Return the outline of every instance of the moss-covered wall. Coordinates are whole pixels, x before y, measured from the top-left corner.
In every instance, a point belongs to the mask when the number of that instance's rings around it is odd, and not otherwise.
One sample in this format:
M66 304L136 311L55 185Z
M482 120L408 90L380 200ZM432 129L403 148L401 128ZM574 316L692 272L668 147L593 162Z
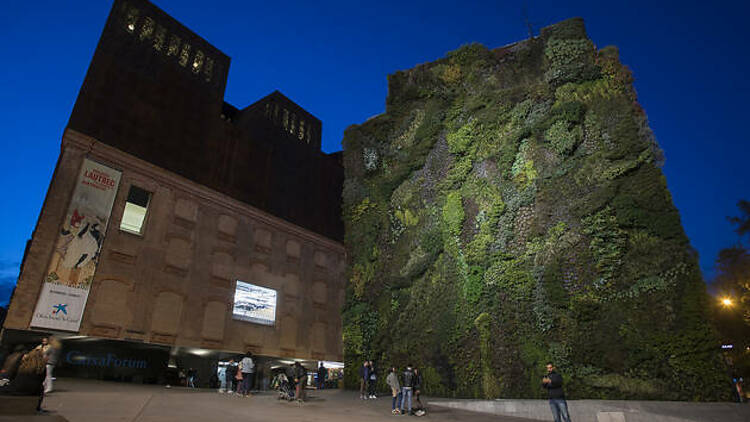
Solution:
M390 75L386 113L346 130L344 142L345 181L343 206L350 265L344 320L344 341L348 386L358 386L357 369L363 359L375 359L382 367L411 363L423 369L428 394L468 397L543 397L539 383L547 359L555 362L566 379L569 396L578 398L719 399L725 393L724 372L712 330L706 321L705 286L660 168L661 154L635 95L630 71L619 62L616 48L595 49L580 19L571 19L544 29L539 37L494 50L475 44L462 47L440 60Z

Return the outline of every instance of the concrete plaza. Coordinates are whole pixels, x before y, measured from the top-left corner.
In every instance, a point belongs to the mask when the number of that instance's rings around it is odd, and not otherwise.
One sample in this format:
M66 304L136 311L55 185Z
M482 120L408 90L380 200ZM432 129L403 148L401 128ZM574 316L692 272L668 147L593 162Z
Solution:
M309 391L307 403L279 401L275 392L259 393L250 398L235 397L205 389L167 388L163 386L141 385L83 380L62 379L55 384L56 391L45 398L43 406L53 416L60 416L71 422L106 422L219 421L352 422L356 421L411 420L411 416L395 416L391 414L391 397L386 397L364 401L359 399L357 392L336 390ZM521 422L529 420L512 417L504 417L431 406L423 419L435 421L510 422ZM32 417L27 420L47 420L55 418Z

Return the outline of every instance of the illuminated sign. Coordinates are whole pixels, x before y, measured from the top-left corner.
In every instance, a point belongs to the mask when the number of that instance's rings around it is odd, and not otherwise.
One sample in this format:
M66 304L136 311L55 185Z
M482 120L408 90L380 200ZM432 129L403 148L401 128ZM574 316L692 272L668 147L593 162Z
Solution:
M238 280L236 284L236 288L234 297L233 318L236 319L264 325L274 325L276 312L277 294L276 290L258 286Z
M144 360L128 358L122 358L112 353L108 353L105 355L88 355L79 351L70 351L65 356L65 362L71 365L80 366L109 367L143 369L148 368L148 362Z

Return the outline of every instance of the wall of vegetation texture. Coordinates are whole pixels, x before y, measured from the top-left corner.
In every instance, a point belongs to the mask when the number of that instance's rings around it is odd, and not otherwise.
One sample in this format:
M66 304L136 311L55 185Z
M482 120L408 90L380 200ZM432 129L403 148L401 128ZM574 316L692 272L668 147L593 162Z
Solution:
M411 363L422 369L428 394L464 397L543 397L540 381L547 359L555 362L566 380L569 398L720 400L727 388L715 337L706 319L707 298L701 274L660 169L661 154L635 95L630 71L619 62L616 48L596 49L578 18L545 28L538 37L493 50L474 43L452 52L445 58L390 76L386 112L346 131L344 141L345 182L343 206L350 263L346 305L343 311L347 386L359 388L357 371L363 359L374 359L381 367Z

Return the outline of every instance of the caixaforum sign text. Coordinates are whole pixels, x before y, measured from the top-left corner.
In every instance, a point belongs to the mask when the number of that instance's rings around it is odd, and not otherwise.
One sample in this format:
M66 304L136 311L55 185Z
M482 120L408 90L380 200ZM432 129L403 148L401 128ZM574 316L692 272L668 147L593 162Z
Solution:
M121 177L121 172L85 158L83 163L65 219L62 223L30 326L69 331L78 331L91 284L93 280L101 248Z

